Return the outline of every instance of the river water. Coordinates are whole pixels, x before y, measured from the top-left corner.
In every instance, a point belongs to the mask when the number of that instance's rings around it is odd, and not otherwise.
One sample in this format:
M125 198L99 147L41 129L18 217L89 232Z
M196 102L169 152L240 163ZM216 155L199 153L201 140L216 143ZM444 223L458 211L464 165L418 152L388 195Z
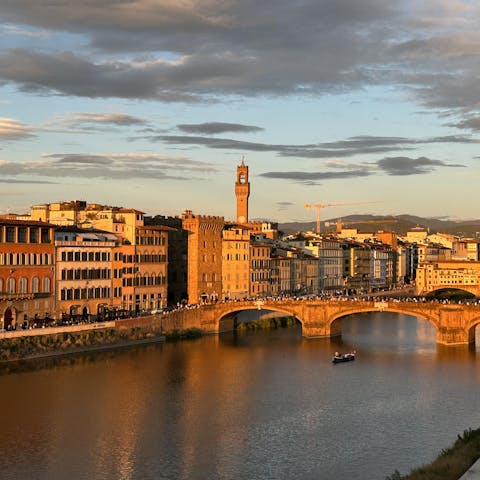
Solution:
M187 342L161 344L11 366L0 371L0 479L71 479L196 479L200 480L233 479L382 480L396 469L403 473L434 459L441 450L450 446L464 429L480 427L480 349L436 347L435 329L423 320L397 314L375 313L345 317L341 339L303 340L300 327L242 334L224 334ZM334 365L330 362L333 351L357 350L356 362Z

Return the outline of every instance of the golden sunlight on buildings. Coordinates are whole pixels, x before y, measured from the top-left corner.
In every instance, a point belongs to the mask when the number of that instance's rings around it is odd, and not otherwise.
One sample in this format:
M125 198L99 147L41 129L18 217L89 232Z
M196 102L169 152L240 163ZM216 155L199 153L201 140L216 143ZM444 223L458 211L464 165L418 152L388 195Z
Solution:
M448 288L460 289L468 291L476 295L480 295L480 262L468 261L439 261L420 264L417 269L417 275L416 282L417 294L423 295L439 289Z
M249 296L249 278L250 258L249 260L250 231L242 228L233 226L222 231L222 268L223 286L222 297L226 299L241 299Z

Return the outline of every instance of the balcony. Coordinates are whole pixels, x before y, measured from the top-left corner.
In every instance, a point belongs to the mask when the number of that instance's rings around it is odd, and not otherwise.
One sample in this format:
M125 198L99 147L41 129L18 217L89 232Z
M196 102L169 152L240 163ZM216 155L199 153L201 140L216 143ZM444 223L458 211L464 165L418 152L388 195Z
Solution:
M6 301L27 300L35 298L35 294L29 293L8 293L0 292L0 301Z
M46 298L51 297L53 294L49 292L25 293L12 293L0 292L0 301L5 301L28 300Z

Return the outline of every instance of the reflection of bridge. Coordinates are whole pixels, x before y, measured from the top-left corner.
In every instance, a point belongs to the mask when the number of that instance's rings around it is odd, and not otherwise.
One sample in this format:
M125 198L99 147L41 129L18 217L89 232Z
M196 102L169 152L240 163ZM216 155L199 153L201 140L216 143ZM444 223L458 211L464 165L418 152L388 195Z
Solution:
M379 311L394 312L413 316L427 321L436 327L437 333L437 343L448 345L458 345L474 343L475 339L475 326L480 323L480 306L464 304L444 304L432 302L420 303L409 301L375 301L325 300L297 300L289 299L278 301L265 299L257 301L243 301L202 305L197 308L174 311L168 314L169 324L181 329L192 328L198 328L207 333L218 333L235 329L236 315L241 311L257 309L270 310L296 317L301 324L303 336L308 338L323 337L332 337L341 334L341 318L350 314Z

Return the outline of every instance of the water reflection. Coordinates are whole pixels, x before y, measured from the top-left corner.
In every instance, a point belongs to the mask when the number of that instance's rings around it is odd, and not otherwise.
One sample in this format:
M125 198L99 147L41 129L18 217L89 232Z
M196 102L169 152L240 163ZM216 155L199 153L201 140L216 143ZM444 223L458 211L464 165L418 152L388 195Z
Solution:
M375 346L377 351L414 352L429 352L435 350L436 342L436 328L426 321L406 315L387 312L375 312L367 314L356 314L343 318L342 333L342 338L350 342L354 340L359 348L370 348Z
M128 350L19 363L5 367L0 378L0 405L2 477L12 479L32 478L53 480L68 478L137 479L154 478L177 479L227 479L236 478L281 479L384 478L398 468L403 472L428 461L454 441L458 433L477 425L480 403L477 392L480 375L478 350L437 346L435 329L428 322L403 315L380 313L355 315L342 319L342 338L309 340L302 338L300 325L293 329L206 337L197 341L139 347ZM334 366L330 359L334 351L357 350L357 361Z

